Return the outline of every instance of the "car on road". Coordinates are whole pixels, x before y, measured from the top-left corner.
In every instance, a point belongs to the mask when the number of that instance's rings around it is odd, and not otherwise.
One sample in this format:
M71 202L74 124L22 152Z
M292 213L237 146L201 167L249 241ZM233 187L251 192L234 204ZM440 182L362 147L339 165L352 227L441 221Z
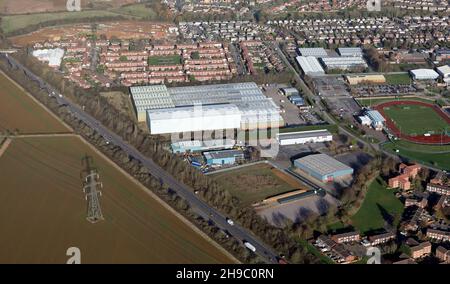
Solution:
M232 226L234 225L234 221L229 218L226 218L227 223Z

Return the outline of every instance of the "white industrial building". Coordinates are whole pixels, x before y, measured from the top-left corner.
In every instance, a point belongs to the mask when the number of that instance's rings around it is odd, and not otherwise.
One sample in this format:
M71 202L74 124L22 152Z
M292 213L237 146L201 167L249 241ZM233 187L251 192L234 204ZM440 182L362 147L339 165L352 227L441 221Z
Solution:
M57 48L53 49L44 49L34 50L32 54L35 57L40 61L48 63L49 66L55 68L59 68L61 64L64 54L64 50L60 48Z
M328 55L328 54L324 48L298 48L298 51L299 55L307 57L311 56L314 57L318 58L327 57Z
M161 134L185 132L205 131L223 129L235 129L240 128L241 118L241 114L238 108L232 105L206 105L204 106L193 106L163 109L157 109L147 110L147 122L152 134Z
M237 83L168 88L164 85L131 87L130 91L137 114L138 121L146 121L152 134L223 129L233 128L242 129L272 128L284 125L279 109L272 99L265 97L258 86L254 82L248 83ZM187 121L179 121L181 116ZM239 123L235 122L239 116Z
M319 62L317 58L312 56L297 56L296 59L300 67L305 75L324 75L325 73L324 69L322 67Z
M358 67L367 68L368 66L367 64L362 57L326 57L320 59L325 67L329 70L336 69L340 69L345 70Z
M439 74L445 83L450 84L450 67L449 65L446 65L438 67L436 69Z
M413 69L415 70L411 70L410 73L413 79L416 80L435 80L439 78L439 74L435 71L432 69Z
M372 124L372 120L366 115L361 115L363 116L358 116L358 121L362 124L360 125L366 126L370 126Z
M338 52L340 56L345 57L363 57L363 52L361 48L357 47L346 47L344 48L338 48Z
M282 146L289 145L301 144L312 143L327 142L332 141L332 135L326 128L321 130L303 131L298 132L280 133L277 134L276 137L277 142Z

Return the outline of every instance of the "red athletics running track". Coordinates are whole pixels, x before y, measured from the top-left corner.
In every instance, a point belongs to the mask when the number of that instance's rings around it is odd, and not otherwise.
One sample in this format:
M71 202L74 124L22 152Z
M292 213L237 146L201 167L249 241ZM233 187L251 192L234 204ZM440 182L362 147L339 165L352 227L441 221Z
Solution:
M386 107L397 105L417 105L429 107L431 108L450 125L450 117L445 113L436 105L418 101L411 101L392 101L379 104L374 107L386 120L386 126L390 129L392 133L398 137L412 142L424 144L438 144L436 145L445 144L450 144L450 137L446 135L436 134L429 136L422 136L424 135L417 136L413 136L402 133L400 131L393 121L391 120L389 116L385 114L384 109Z

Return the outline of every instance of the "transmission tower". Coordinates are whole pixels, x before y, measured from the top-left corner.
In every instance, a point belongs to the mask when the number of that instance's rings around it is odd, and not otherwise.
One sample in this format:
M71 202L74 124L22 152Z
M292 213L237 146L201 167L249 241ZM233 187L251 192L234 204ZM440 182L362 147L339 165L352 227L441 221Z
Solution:
M104 219L102 214L99 197L102 194L98 187L103 188L103 184L99 180L99 175L96 169L92 167L92 157L86 155L82 160L82 164L83 164L85 168L82 172L83 177L83 191L85 194L85 198L87 202L87 220L92 223L95 223Z

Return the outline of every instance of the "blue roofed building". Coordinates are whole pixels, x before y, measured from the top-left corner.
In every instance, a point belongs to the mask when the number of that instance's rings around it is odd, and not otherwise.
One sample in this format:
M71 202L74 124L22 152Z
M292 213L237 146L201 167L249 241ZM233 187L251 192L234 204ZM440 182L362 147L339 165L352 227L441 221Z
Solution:
M354 171L353 168L350 167L325 154L313 154L294 160L294 166L298 169L310 176L320 181L325 183L334 181L340 179L351 178Z
M244 158L244 152L241 150L224 150L222 151L216 151L204 152L203 154L208 165L232 165L239 161L243 160Z
M380 131L383 129L386 121L384 117L378 111L374 110L370 110L366 112L366 114L369 118L371 121L371 125L375 130Z

